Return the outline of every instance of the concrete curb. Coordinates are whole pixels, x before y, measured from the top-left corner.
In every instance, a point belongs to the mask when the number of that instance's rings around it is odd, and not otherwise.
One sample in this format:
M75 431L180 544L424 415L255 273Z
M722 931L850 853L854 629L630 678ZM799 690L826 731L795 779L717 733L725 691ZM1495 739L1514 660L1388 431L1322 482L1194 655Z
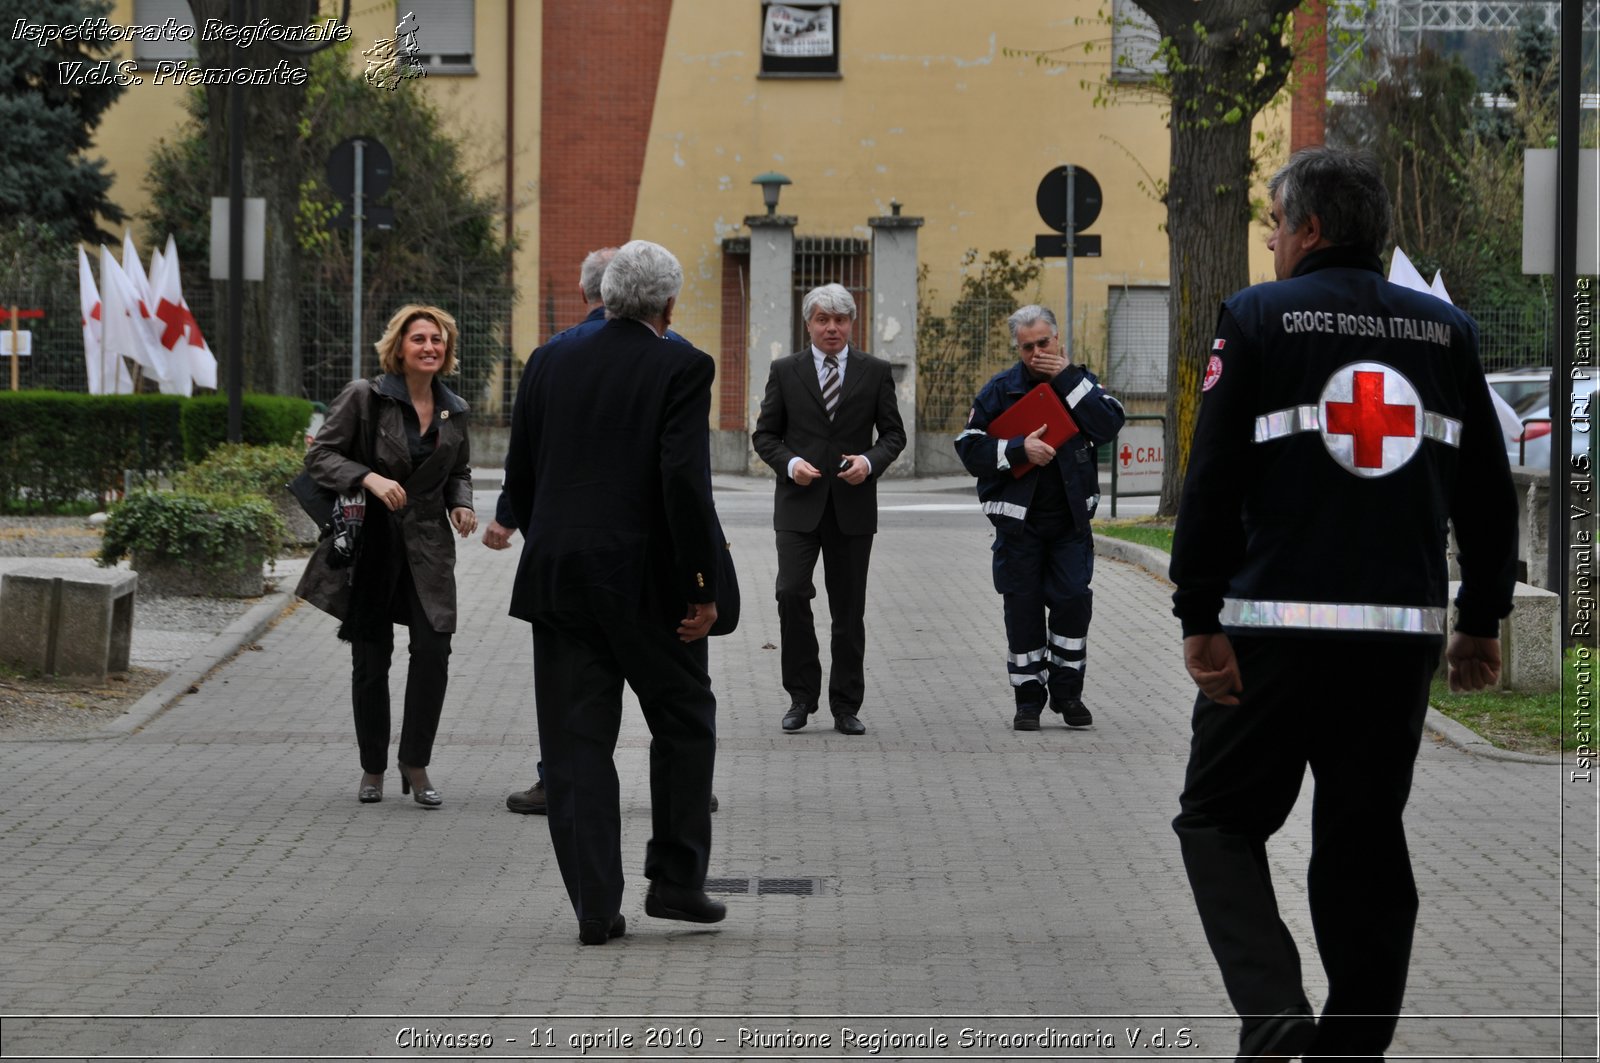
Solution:
M1463 752L1488 759L1531 764L1559 764L1565 761L1560 755L1534 754L1497 748L1466 725L1451 719L1430 705L1425 720L1425 730L1441 741ZM1170 556L1159 549L1103 535L1095 535L1095 554L1131 564L1148 572L1169 585L1167 574Z
M1425 722L1425 728L1428 733L1448 744L1468 754L1489 759L1521 763L1550 765L1565 763L1561 755L1534 754L1502 749L1494 746L1467 726L1444 715L1430 705Z
M202 650L179 665L160 683L145 694L122 715L96 733L95 738L111 738L129 735L143 727L176 701L187 694L216 667L230 658L242 648L256 641L283 613L295 599L291 592L279 591L268 595L212 639Z
M1171 556L1160 549L1097 533L1094 537L1094 548L1097 555L1128 563L1147 572L1169 586L1171 582L1167 575Z

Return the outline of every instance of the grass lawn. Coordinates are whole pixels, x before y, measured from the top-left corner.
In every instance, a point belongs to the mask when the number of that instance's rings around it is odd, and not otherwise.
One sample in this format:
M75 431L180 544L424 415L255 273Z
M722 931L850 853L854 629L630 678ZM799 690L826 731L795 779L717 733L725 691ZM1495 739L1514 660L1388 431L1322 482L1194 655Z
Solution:
M1093 525L1093 533L1121 539L1156 548L1169 553L1172 547L1173 529L1171 522L1163 519L1147 517L1098 522Z
M1442 675L1434 682L1429 703L1447 716L1467 726L1499 748L1534 753L1552 753L1575 750L1579 743L1571 726L1563 743L1564 704L1570 713L1581 690L1592 698L1594 691L1594 652L1582 674L1587 684L1580 686L1578 648L1565 652L1565 698L1555 692L1536 694L1505 691L1451 694ZM1095 522L1094 534L1122 539L1170 552L1173 534L1172 522L1162 518L1146 517Z
M1576 706L1580 690L1593 696L1593 650L1589 654L1588 664L1580 671L1579 648L1567 649L1564 665L1565 699L1555 693L1533 694L1505 691L1495 691L1466 694L1450 693L1442 676L1436 679L1430 693L1430 703L1442 713L1472 729L1497 747L1535 753L1551 753L1575 750L1578 745L1575 729L1570 727L1563 742L1563 703L1569 712ZM1589 682L1580 686L1580 674Z

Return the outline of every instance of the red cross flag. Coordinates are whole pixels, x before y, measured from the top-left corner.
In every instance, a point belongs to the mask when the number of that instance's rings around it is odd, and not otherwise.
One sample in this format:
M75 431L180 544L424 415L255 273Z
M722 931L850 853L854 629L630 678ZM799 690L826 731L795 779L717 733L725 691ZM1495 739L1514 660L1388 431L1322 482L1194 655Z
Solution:
M122 270L137 300L137 314L133 324L144 334L148 360L141 362L158 382L163 393L189 396L192 392L186 361L172 358L160 339L160 323L155 316L155 301L148 278L138 256L129 231L125 230L122 261Z
M155 300L155 316L161 327L160 342L171 354L171 362L184 365L193 386L217 389L217 361L203 337L198 323L184 299L181 284L181 274L175 239L170 233L165 246L165 253L153 252L152 261L161 263L159 270L153 264L151 274L152 294Z
M125 364L119 356L107 353L103 342L102 305L86 252L79 246L80 305L85 351L86 372L89 394L132 393L132 381Z

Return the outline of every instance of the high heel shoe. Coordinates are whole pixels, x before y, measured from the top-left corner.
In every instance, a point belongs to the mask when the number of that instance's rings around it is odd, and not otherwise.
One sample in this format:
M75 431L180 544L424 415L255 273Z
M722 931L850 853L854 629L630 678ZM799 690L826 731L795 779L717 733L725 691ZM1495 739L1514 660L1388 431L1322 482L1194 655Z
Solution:
M442 803L442 795L427 780L423 774L424 783L417 786L416 791L412 796L415 802L429 808L439 807ZM412 787L408 766L399 764L399 773L401 778L402 794L411 793Z
M358 791L358 802L363 803L374 803L381 802L383 798L382 785L383 777L381 773L364 773Z

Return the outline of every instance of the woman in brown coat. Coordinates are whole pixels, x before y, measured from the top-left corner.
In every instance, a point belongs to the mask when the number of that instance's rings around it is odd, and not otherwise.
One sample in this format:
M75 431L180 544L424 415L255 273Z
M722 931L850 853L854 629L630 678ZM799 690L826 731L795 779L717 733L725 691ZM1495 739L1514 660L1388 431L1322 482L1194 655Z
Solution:
M447 685L451 636L456 626L455 548L450 529L465 538L478 526L473 506L465 403L437 379L455 370L458 332L454 317L437 307L407 305L393 316L376 346L383 374L348 385L333 403L304 464L321 487L342 495L365 493L368 502L355 566L339 568L332 535L323 539L310 560L295 593L342 621L338 636L352 645L354 719L363 772L357 798L364 803L381 801L390 730L389 675L395 623L410 628L409 662L398 761L403 794L414 789L416 803L435 808L443 801L426 774Z

